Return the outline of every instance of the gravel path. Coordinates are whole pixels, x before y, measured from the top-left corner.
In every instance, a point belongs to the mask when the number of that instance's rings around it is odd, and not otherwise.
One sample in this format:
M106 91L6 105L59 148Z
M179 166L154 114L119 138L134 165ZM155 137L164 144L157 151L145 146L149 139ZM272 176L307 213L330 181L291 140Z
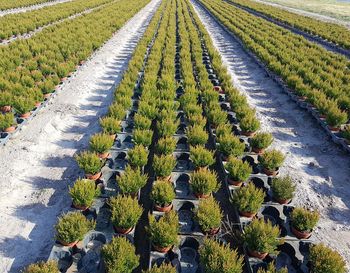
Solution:
M70 199L68 195L68 187L81 173L73 158L74 154L78 151L86 148L90 135L98 130L98 118L105 113L113 97L114 86L119 82L135 47L161 0L153 0L130 20L79 70L74 78L68 82L48 106L44 109L15 137L4 147L0 147L0 171L2 179L0 181L0 194L3 198L0 204L0 272L19 272L22 267L39 259L46 259L53 244L54 231L53 227L59 214L70 208Z
M287 156L286 162L281 170L282 174L290 173L298 182L298 186L294 204L312 207L319 210L321 214L321 219L313 237L316 241L323 241L341 253L350 266L350 181L349 156L329 140L321 127L315 123L313 118L306 112L300 109L265 72L243 49L235 39L230 35L201 7L197 3L192 2L197 12L210 34L215 46L220 53L233 79L234 85L247 96L250 104L256 108L258 117L262 124L262 130L272 132L275 139L273 146L283 151Z
M54 0L46 2L43 3L25 7L13 8L15 9L0 10L0 17L3 16L10 14L21 13L25 12L39 9L44 7L51 6L61 3L72 1L73 0Z

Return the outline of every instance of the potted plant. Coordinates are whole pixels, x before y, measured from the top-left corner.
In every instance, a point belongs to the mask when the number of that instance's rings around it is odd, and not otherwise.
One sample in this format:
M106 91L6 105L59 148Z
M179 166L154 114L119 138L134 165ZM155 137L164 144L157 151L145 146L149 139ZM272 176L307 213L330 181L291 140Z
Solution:
M172 264L167 264L163 262L158 268L155 264L151 269L150 269L146 271L143 271L143 273L177 273L176 268L171 265Z
M142 174L140 168L133 168L132 169L130 165L126 166L125 170L120 176L117 180L118 186L122 194L129 195L134 198L138 196L140 189L146 185L148 178L147 174Z
M167 137L171 136L175 134L179 125L179 121L178 120L174 121L174 120L170 118L166 118L166 119L158 121L157 124L157 128L159 137Z
M342 111L338 108L334 107L332 107L328 109L326 116L326 121L331 131L339 131L340 126L348 121L348 115L347 113Z
M252 151L258 154L262 154L266 148L267 148L272 144L273 140L272 134L268 133L260 132L262 133L258 133L255 135L250 139L250 143L252 148Z
M242 132L241 133L246 136L253 136L255 133L260 127L260 121L254 116L256 115L248 114L241 119L239 124Z
M243 183L247 180L252 172L252 168L249 163L250 162L244 162L240 159L230 156L227 163L225 164L225 168L228 173L228 177L227 180L230 185L241 187Z
M155 205L154 206L157 211L166 212L170 211L172 208L172 202L176 195L172 184L167 181L163 181L161 180L159 181L155 181L152 188L151 195L151 199L154 203Z
M271 188L273 195L277 202L281 204L285 204L289 203L292 198L293 198L296 187L296 186L291 177L289 176L285 176L283 177L279 177L272 180Z
M278 270L279 269L276 269L275 265L272 261L271 263L269 263L266 269L260 268L259 269L257 273L288 273L288 269L285 267L282 268Z
M147 117L142 115L138 113L136 113L134 117L134 127L135 129L146 130L150 129L152 122L152 120Z
M164 253L168 252L172 247L178 243L178 238L179 224L178 215L173 211L171 211L166 213L157 221L154 215L149 215L149 225L146 230L149 236L151 242L155 250L159 252Z
M203 146L199 145L195 146L191 146L190 149L190 158L192 162L197 170L200 168L206 168L210 166L215 163L214 155L213 152L207 149Z
M205 273L213 272L232 273L243 273L243 257L239 256L237 251L230 248L230 246L226 244L221 244L217 241L209 238L205 238L203 243L199 249L199 255L200 263L203 267Z
M224 135L228 135L232 134L233 128L231 124L229 123L225 123L218 125L215 130L215 134L217 138L219 138Z
M101 169L104 163L101 160L96 153L90 152L82 152L82 153L76 156L76 160L79 166L85 173L86 178L94 181L100 178L101 174Z
M218 149L222 154L223 161L227 161L228 157L230 156L239 157L243 155L245 149L245 145L243 141L242 143L239 138L231 134L226 134L217 139L219 144Z
M162 155L169 155L173 153L175 151L176 147L176 139L173 137L165 137L160 139L156 145L156 150L157 154Z
M128 150L128 160L129 164L133 167L140 168L142 169L147 163L148 159L148 155L149 153L147 149L142 145L135 145L133 149Z
M345 140L348 145L350 145L350 125L346 125L341 131L341 135Z
M279 245L283 243L283 240L279 239L280 235L280 229L276 226L275 226L268 220L262 219L255 219L248 225L244 229L244 233L243 235L244 241L247 247L248 253L251 257L255 257L260 259L264 259L268 254L276 254L276 250Z
M13 95L9 92L5 91L1 91L3 92L0 92L0 111L4 113L7 113L11 111L12 110L13 100Z
M251 218L255 216L258 211L261 207L263 202L264 202L265 194L263 190L256 187L255 187L254 183L250 182L247 185L236 190L233 199L234 204L238 207L238 212L239 210L240 215Z
M341 255L337 252L328 247L321 243L322 244L317 244L310 247L310 253L309 257L310 263L310 273L346 273L347 271L345 262Z
M187 119L190 126L198 125L199 127L204 128L207 122L206 118L201 114L197 114L195 115L187 116Z
M208 134L203 128L203 127L196 125L195 125L188 127L186 130L187 141L189 145L195 146L198 145L204 145L207 143L208 139Z
M127 238L123 237L114 237L110 243L103 246L101 250L101 254L106 268L106 273L132 273L134 269L138 268L139 262L139 256L135 254L135 247Z
M114 142L109 135L103 133L99 133L94 135L90 138L90 143L89 143L91 151L96 152L101 159L106 159L109 155L108 151L110 150L113 145Z
M209 235L214 235L218 233L220 228L221 220L223 215L221 211L220 206L214 199L213 197L208 197L210 198L202 199L199 202L198 208L195 211L195 218L204 234Z
M208 111L208 119L210 124L212 128L216 128L219 124L225 123L227 120L227 113L224 111L219 107L212 109Z
M100 195L100 188L95 186L96 185L95 181L86 179L79 179L75 182L74 186L69 189L69 192L72 199L73 206L78 209L83 210L83 211L89 208L92 204L95 198Z
M14 108L17 114L18 114L23 118L27 118L31 115L30 111L34 108L35 103L33 99L25 97L16 97L13 103Z
M114 228L117 233L122 234L128 234L133 230L142 214L143 210L141 206L138 204L138 200L133 198L129 196L123 196L119 195L116 197L112 197L108 203L111 208L111 214L112 212L111 220Z
M59 217L58 222L55 226L56 232L56 239L61 245L72 247L78 243L78 241L82 240L85 234L91 230L95 228L95 222L87 220L83 214L79 212L70 212Z
M278 151L279 150L271 149L273 150L266 151L259 157L259 161L263 168L264 173L267 175L272 176L276 176L278 172L279 167L283 164L285 157L282 152Z
M9 113L1 114L0 112L0 132L11 132L15 131L16 127L14 126L15 122L14 114L10 112Z
M133 132L133 142L137 145L142 145L146 147L148 147L150 146L152 142L153 132L152 130L145 130L135 129Z
M121 131L121 121L115 118L111 117L105 117L100 119L100 124L102 128L104 133L108 135L113 139L111 140L115 140L117 133L120 133Z
M53 260L49 260L51 261L43 262L43 261L32 264L27 267L23 272L24 273L60 273L60 271L58 267L58 262Z
M121 108L119 104L115 103L114 103L109 107L108 116L111 117L112 117L118 120L123 120L125 118L126 114L125 109Z
M153 164L153 168L156 175L159 180L170 180L170 176L173 169L175 168L176 164L176 160L173 155L155 155L154 157Z
M190 186L192 191L197 198L205 198L209 197L212 192L216 192L219 188L220 186L218 182L216 173L211 171L208 169L200 169L196 171L194 171L191 175L190 182Z
M305 239L310 237L313 229L314 229L317 224L319 220L319 213L316 211L312 211L302 208L294 208L291 214L291 229L294 235L299 239Z

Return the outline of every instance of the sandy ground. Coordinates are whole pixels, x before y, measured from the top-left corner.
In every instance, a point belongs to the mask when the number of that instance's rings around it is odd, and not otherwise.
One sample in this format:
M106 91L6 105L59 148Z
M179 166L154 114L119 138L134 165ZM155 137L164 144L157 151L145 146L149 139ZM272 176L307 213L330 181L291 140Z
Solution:
M24 7L17 8L4 10L0 11L0 17L9 14L20 13L38 9L49 6L55 5L61 3L72 1L73 0L55 0L51 1L35 5Z
M240 45L197 4L193 2L195 8L211 36L215 46L220 53L232 76L234 85L247 96L250 104L256 108L258 117L262 124L262 130L272 132L275 139L273 146L283 151L287 156L285 164L281 170L282 174L289 174L296 179L298 184L296 196L293 201L295 205L301 205L311 207L320 211L321 219L313 237L317 241L324 242L341 253L350 265L350 182L349 156L329 140L323 130L308 113L300 109L282 90L274 81L267 76L263 69L258 66L253 59L246 54Z
M345 20L337 19L333 17L321 14L314 12L303 10L302 8L298 8L290 7L286 5L271 2L262 0L254 0L254 1L265 4L273 6L284 9L291 12L314 18L320 20L333 23L344 25L348 28L350 28L350 22Z
M53 226L58 215L69 208L71 202L68 196L68 187L81 173L73 158L74 153L87 147L89 136L98 130L98 118L105 113L113 97L114 86L119 82L134 49L161 0L153 0L121 29L82 67L71 81L65 84L63 88L47 107L40 112L21 132L4 147L0 147L0 194L3 198L0 204L0 272L19 272L20 268L39 259L46 259L54 242L54 233Z

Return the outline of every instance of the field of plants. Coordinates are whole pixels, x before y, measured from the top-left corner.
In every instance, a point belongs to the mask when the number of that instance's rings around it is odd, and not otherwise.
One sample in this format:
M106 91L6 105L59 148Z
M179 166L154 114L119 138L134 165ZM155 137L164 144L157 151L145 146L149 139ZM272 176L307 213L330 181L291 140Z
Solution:
M349 184L350 102L350 62L346 56L332 52L272 21L254 14L252 10L329 41L333 46L348 49L348 34L342 32L342 27L289 13L275 8L264 9L253 1L229 0L74 0L1 17L0 74L0 145L0 171L6 179L1 186L4 201L0 203L0 272L51 273L67 272L114 273L219 273L349 273ZM37 4L41 1L23 1L17 7Z

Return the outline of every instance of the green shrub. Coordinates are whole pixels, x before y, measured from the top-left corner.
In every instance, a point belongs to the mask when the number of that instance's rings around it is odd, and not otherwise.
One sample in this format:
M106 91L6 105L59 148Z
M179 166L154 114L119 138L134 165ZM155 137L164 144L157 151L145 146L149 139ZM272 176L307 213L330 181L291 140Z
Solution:
M319 220L319 213L315 211L311 211L303 208L294 208L291 214L291 221L294 228L301 232L311 232L317 224Z
M7 106L12 106L13 104L13 99L14 101L13 95L9 92L5 91L1 91L0 94L0 107ZM1 86L1 82L0 84Z
M132 168L128 165L129 166L126 166L125 170L117 180L118 185L120 189L123 194L132 195L137 194L140 189L146 185L148 178L148 176L142 174L140 168Z
M158 113L157 111L158 111L157 107L154 105L149 103L148 101L144 100L139 103L138 112L140 114L150 119L151 120L155 119Z
M326 246L323 244L318 244L310 247L310 255L309 257L311 265L310 273L343 273L347 272L346 265L345 261L339 253Z
M112 117L105 117L100 119L100 124L105 134L114 135L120 132L121 132L121 121Z
M112 197L108 203L111 208L112 215L111 218L112 223L115 227L125 229L129 229L135 227L141 216L143 211L142 207L138 204L138 200L129 196L118 195L117 197Z
M114 141L108 134L100 133L93 135L90 139L89 146L90 144L90 150L97 153L101 154L106 153L110 150L113 145Z
M350 125L346 125L341 132L342 137L346 139L349 144L350 142ZM1 125L0 127L1 129Z
M231 124L227 123L223 123L223 124L218 125L215 130L215 133L218 138L222 137L220 136L228 135L232 134L233 129Z
M243 237L245 242L247 246L250 251L256 251L262 253L277 254L276 248L284 241L279 239L280 235L280 231L278 227L273 225L268 219L267 221L262 218L260 219L254 219L249 225L244 228L244 232Z
M191 189L195 194L202 195L208 195L218 190L220 186L218 182L216 173L211 171L207 169L200 169L196 171L195 171L191 174L190 183Z
M158 206L165 207L171 204L176 195L172 184L168 181L163 181L159 180L161 181L155 181L152 188L151 195L151 200L153 200Z
M156 145L156 150L158 154L169 155L173 153L175 151L176 147L176 139L173 137L165 137L160 139Z
M272 179L271 189L274 197L279 200L289 200L293 198L296 187L296 186L291 177L289 176L283 176L285 177L280 177Z
M150 269L146 271L143 271L143 273L177 273L176 268L169 264L162 263L158 268L155 264L151 269Z
M276 170L283 164L285 157L280 151L273 149L272 150L266 151L263 154L259 159L259 160L263 167L267 169L268 170L274 171Z
M135 249L134 245L129 242L125 237L114 237L110 243L103 246L101 250L101 253L108 273L132 273L135 268L139 266L139 256L135 254Z
M208 139L208 134L201 126L197 125L195 125L188 127L186 130L186 135L188 139L188 144L193 146L200 145L204 145L207 143Z
M191 146L190 149L190 158L196 168L205 167L210 166L215 163L214 155L212 151L208 150L203 146L199 145L195 146Z
M264 269L260 268L257 273L288 273L288 269L285 267L278 270L276 268L274 264L275 263L269 263L267 267L267 269Z
M189 123L190 127L191 126L197 125L199 127L204 128L207 122L206 118L201 114L200 115L196 115L188 116L187 119Z
M334 127L338 127L341 125L346 123L348 119L348 115L347 113L342 111L339 108L333 107L329 109L328 110L326 116L326 121L329 126Z
M77 162L78 162L79 167L87 174L95 174L99 173L104 163L102 162L96 153L90 152L82 152L82 153L78 155L75 157Z
M171 212L166 213L157 221L154 215L149 215L149 226L147 229L148 234L151 241L154 246L161 247L163 248L175 245L178 243L178 238L179 224L178 215L173 211L169 211Z
M152 122L152 120L138 113L136 113L134 117L134 127L135 129L146 130L150 129Z
M253 132L257 131L260 127L260 121L253 115L245 115L240 121L240 127L243 132Z
M218 148L220 152L221 152L226 156L233 156L238 157L243 155L245 148L245 143L241 142L239 138L231 134L227 134L218 138L219 146Z
M252 168L249 163L250 162L244 162L240 159L230 156L227 163L225 166L225 168L228 172L232 180L239 182L243 182L247 180L252 172Z
M86 218L82 213L78 212L70 212L63 215L58 219L58 223L55 225L56 233L56 240L62 243L71 243L82 240L85 234L91 230L95 228L95 223L86 219Z
M34 107L35 102L34 101L32 98L20 97L16 97L14 101L13 106L16 112L17 113L21 115L25 114L31 111Z
M24 273L60 273L60 270L59 270L57 261L51 260L50 261L44 262L40 262L33 264L29 265L23 272Z
M243 258L239 256L236 250L232 250L228 245L222 245L218 242L212 239L205 238L203 243L199 249L200 263L203 267L205 273L243 273Z
M170 176L171 173L174 168L175 168L176 164L176 160L173 155L159 155L161 156L155 155L154 157L153 164L152 166L157 177L165 177L163 178Z
M227 113L220 108L216 108L211 110L208 112L208 119L211 125L212 125L215 127L216 127L220 124L226 123L227 121Z
M115 98L115 102L113 103L119 104L122 108L126 110L129 109L132 105L132 100L130 96L120 95L116 95Z
M147 164L148 158L149 151L143 146L141 145L135 145L133 148L133 149L128 150L128 161L132 167L139 167L141 168L143 167Z
M123 120L125 118L126 114L125 109L119 105L115 103L109 107L108 116L112 117L118 120Z
M223 215L221 211L220 206L214 199L213 197L208 197L210 198L201 199L199 203L198 207L195 211L195 220L197 221L201 228L204 233L210 232L211 230L219 228L220 226Z
M145 130L135 129L133 132L133 142L137 145L142 145L146 147L148 147L150 146L152 142L153 132L152 130Z
M268 133L257 133L256 135L251 138L251 142L250 142L253 149L261 150L265 149L271 145L273 141L273 139L272 134Z
M255 109L250 108L250 106L246 105L242 105L238 107L235 110L237 120L240 121L246 116L255 116Z
M0 132L3 131L8 128L15 124L14 114L13 113L9 113L1 114L0 112Z
M234 194L233 200L234 204L238 207L239 212L256 213L261 208L263 201L264 203L265 194L263 190L256 187L255 186L252 182L249 182L246 186L242 187L235 191L235 196Z
M157 128L159 136L160 137L168 137L174 135L176 132L179 124L179 120L175 121L172 119L166 118L168 119L161 120L157 122Z
M96 186L95 181L86 179L79 179L75 182L74 186L69 189L69 192L75 206L82 207L90 207L92 204L95 198L100 195L100 188Z

